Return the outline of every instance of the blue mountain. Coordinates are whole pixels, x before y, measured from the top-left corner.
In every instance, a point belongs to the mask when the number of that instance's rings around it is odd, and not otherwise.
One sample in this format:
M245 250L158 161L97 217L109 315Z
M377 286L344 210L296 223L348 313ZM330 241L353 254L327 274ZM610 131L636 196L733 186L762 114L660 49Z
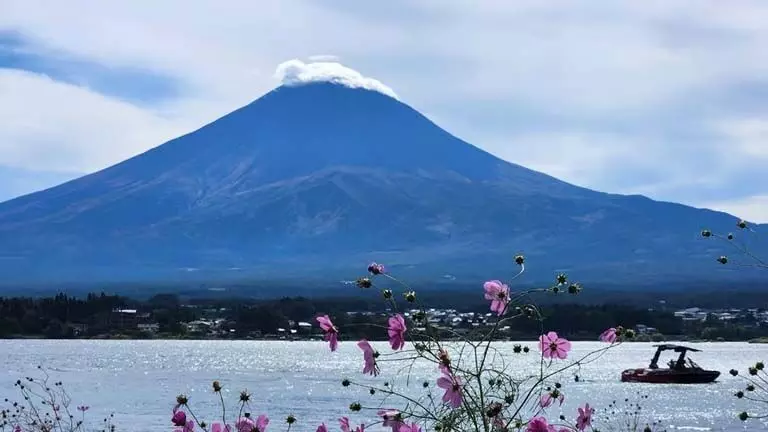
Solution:
M737 218L726 214L633 196L608 194L582 188L498 158L451 135L407 105L381 93L328 83L316 83L292 87L281 87L206 126L104 170L55 187L0 204L0 265L5 284L149 282L320 279L336 280L355 277L371 259L384 262L422 280L478 280L509 275L514 269L512 258L517 252L527 255L532 280L550 280L555 271L567 271L588 282L667 283L695 278L737 280L744 274L717 269L714 259L719 253L717 243L703 241L698 234L702 228L734 230Z

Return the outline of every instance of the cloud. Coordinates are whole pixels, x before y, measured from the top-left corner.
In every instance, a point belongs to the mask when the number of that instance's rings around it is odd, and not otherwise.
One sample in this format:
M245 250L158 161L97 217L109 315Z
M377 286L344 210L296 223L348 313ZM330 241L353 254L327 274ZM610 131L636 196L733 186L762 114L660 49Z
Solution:
M768 221L768 194L764 195L757 195L739 199L702 203L701 207L717 209L721 210L748 221L759 222L764 222Z
M282 63L276 69L275 76L285 86L296 86L317 82L328 82L343 85L352 88L359 88L376 91L396 99L398 98L393 90L376 79L366 77L354 70L336 62L321 62L305 63L297 59L293 59Z

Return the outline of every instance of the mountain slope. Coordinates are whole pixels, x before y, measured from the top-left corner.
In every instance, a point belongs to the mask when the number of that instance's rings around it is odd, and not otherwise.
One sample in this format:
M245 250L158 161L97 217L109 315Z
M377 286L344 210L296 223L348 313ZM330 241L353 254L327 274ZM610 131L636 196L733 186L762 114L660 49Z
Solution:
M730 215L632 196L611 195L580 188L495 157L452 136L403 103L379 93L332 84L314 84L297 87L282 87L202 128L107 169L48 190L0 204L0 265L8 283L40 283L48 281L105 282L189 279L285 279L314 276L338 279L352 275L370 259L382 259L424 278L437 278L448 272L463 280L509 271L510 257L524 251L531 259L533 278L547 279L555 269L564 268L595 281L686 278L712 267L713 244L700 241L695 234L704 226L729 230L736 222ZM718 277L729 279L739 276L721 272Z

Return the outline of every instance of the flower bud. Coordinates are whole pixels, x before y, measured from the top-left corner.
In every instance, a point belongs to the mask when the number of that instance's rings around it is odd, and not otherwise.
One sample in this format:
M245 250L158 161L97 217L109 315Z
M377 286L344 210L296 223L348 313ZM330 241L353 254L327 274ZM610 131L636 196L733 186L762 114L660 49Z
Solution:
M382 291L382 292L384 299L391 299L393 295L392 291L388 289L386 289Z
M722 264L727 264L728 260L729 259L725 256L721 256L716 260Z
M369 390L369 394L371 395L375 395L376 391L374 388L370 388Z
M413 291L409 291L404 294L406 301L413 303L416 299L416 293Z
M514 344L513 351L514 353L518 354L522 352L522 346L518 344L516 344L515 346Z
M354 412L358 412L361 411L362 407L359 402L355 402L355 403L350 404L350 410Z
M754 392L755 390L755 386L751 384L750 384L746 386L746 390L749 392Z
M754 367L750 367L749 370L749 374L753 376L756 376L758 373L758 369Z
M296 418L292 415L289 415L286 419L286 423L290 425L294 424L296 422Z
M181 394L176 397L176 401L178 405L186 405L188 402L188 397L185 395Z
M760 371L762 371L764 368L764 363L762 362L757 362L755 366L756 369Z
M731 375L735 377L736 375L737 377L739 373L738 370L734 369L732 369L729 371L730 375Z
M739 414L739 419L742 421L746 421L749 417L748 413L744 412L743 412Z
M514 399L515 399L513 394L509 394L505 396L504 400L506 404L510 405L514 403Z
M220 382L218 380L214 380L212 384L213 390L217 393L221 391L222 389Z
M242 390L240 394L240 401L244 403L245 403L249 402L250 398L250 394L246 391L248 390Z
M556 278L557 283L561 285L566 283L567 281L567 275L562 273L560 274L558 274Z
M497 402L492 402L488 407L486 411L486 415L488 418L492 418L496 417L500 414L502 409L502 405L501 404Z
M704 231L703 229L701 233L702 237L708 238L712 236L712 232L709 230L705 229Z
M733 240L734 239L734 235L731 233L730 232L727 236L728 241L729 240Z
M344 387L348 387L352 384L351 383L349 379L343 379L342 382L342 386Z
M576 283L571 283L568 288L568 292L571 294L579 294L582 290L582 288L580 284Z
M746 221L742 220L740 220L737 224L737 225L740 229L744 229L748 226Z
M356 280L356 284L359 288L364 289L370 288L372 285L372 283L370 279L366 277L361 277Z
M744 392L740 391L739 391L735 393L735 395L738 399L742 399L744 396Z
M525 261L525 257L522 255L516 255L514 259L517 265L523 265Z

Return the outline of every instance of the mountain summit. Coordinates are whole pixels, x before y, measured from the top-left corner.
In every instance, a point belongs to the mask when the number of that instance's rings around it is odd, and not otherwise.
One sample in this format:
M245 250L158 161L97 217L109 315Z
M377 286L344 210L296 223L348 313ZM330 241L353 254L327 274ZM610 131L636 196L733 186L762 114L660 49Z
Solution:
M510 274L514 253L527 254L534 279L547 280L555 270L568 270L585 280L627 282L690 278L701 272L714 273L713 244L701 241L696 234L703 226L728 230L737 220L726 214L655 201L639 196L620 196L591 191L502 160L449 134L407 105L381 92L332 83L309 83L278 88L255 101L195 131L114 166L54 188L0 204L0 264L6 283L172 281L178 278L208 280L274 280L316 276L336 280L353 276L371 259L380 260L425 279L438 280L444 276L473 281ZM733 274L720 272L717 277L732 278Z

